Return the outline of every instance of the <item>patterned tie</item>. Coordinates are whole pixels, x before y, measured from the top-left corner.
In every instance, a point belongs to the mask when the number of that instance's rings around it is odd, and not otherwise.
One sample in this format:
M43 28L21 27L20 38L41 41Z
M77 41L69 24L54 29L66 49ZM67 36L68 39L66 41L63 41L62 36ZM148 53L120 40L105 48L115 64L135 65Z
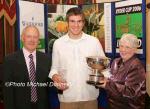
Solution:
M31 102L36 102L37 100L37 91L36 86L33 85L31 84L37 82L36 81L36 77L35 72L36 74L35 69L35 67L33 59L33 55L31 53L29 56L30 59L29 66L30 77L31 85Z

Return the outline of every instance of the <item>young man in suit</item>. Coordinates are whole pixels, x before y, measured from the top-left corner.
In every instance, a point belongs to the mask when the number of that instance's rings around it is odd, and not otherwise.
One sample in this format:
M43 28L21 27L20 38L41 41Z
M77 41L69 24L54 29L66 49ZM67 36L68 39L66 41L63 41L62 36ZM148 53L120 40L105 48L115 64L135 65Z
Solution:
M45 54L36 50L37 47L39 42L39 38L40 34L38 29L34 26L26 26L22 33L21 39L23 43L23 48L20 50L6 57L4 63L4 99L5 109L48 109L48 74L50 69L51 63L51 59Z

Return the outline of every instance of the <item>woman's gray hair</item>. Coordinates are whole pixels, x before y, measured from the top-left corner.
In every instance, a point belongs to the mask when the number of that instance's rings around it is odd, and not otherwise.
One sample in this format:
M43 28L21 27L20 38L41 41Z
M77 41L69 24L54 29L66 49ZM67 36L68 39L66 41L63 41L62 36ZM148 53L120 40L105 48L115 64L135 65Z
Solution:
M130 47L137 48L139 47L139 40L136 35L128 33L124 33L121 38L119 42L119 45L125 43L123 42L127 42L132 46Z

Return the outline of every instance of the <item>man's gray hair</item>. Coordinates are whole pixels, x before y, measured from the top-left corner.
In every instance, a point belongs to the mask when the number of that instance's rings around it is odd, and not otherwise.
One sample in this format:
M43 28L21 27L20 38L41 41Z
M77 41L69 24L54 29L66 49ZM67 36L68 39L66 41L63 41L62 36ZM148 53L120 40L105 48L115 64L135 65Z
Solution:
M36 30L40 36L40 33L37 27L33 25L29 25L25 27L22 31L21 37L22 36L27 32L25 31L29 28L33 28L36 29Z

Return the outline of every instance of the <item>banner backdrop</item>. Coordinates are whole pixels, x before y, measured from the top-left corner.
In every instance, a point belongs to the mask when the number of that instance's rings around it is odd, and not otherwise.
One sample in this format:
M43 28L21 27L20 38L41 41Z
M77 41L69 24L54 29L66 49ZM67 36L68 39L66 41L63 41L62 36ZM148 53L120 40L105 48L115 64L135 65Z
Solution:
M19 7L18 14L16 15L20 16L18 18L19 23L18 23L19 25L18 26L20 30L19 35L19 40L21 36L22 31L25 27L29 25L33 25L37 27L39 29L40 33L40 42L37 49L39 49L41 51L45 52L45 24L44 20L45 22L44 17L44 4L37 3L24 1L19 1ZM19 47L22 48L22 43L20 39L19 41Z
M143 17L142 8L142 0L127 0L129 1L125 1L116 3L115 12L116 31L116 35L117 45L116 50L117 54L119 52L118 47L118 42L122 35L122 34L126 33L130 33L134 34L138 37L139 41L139 45L137 53L139 54L143 54L142 39L144 37L145 37L143 33L143 28L141 27L145 26L143 24L142 15Z
M111 54L113 52L112 47L112 17L111 13L112 9L111 11L111 5L112 7L111 3L105 3L104 6L104 19L105 17L104 22L105 27L104 27L106 31L105 32L105 53L110 53Z
M105 49L105 45L104 22L104 3L97 3L99 4L83 5L48 5L48 52L50 53L52 52L52 48L54 41L62 36L67 33L68 29L68 25L66 21L66 13L68 10L69 9L73 7L80 7L85 15L85 25L83 30L84 32L97 38L98 38L102 45L103 49Z
M123 1L121 0L31 0L31 1L43 3L54 4L64 4L75 5L88 4L102 3L106 2L110 2Z

